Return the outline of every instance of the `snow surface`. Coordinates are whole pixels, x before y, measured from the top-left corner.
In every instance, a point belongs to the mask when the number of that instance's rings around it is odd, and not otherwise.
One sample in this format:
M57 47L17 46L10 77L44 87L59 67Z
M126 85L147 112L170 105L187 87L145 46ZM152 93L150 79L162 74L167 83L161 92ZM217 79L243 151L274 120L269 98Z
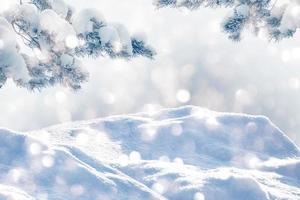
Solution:
M120 199L138 199L223 200L241 200L288 199L295 200L300 199L300 150L280 130L265 117L213 112L199 107L186 106L181 108L161 110L154 113L143 113L132 115L117 116L87 121L70 123L51 127L36 131L24 133L18 133L5 129L0 129L0 199L10 199L25 200L66 199L70 200L77 199L105 200Z

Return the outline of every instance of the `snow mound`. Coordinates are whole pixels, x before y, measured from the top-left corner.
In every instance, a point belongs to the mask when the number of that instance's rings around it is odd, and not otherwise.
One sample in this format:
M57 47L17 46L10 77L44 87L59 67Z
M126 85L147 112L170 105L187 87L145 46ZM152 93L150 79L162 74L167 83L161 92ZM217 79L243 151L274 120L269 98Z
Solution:
M266 117L213 112L202 108L191 106L186 106L181 108L161 110L151 114L143 113L132 115L117 116L87 121L64 124L26 133L18 133L5 129L0 129L0 199L35 199L39 200L64 199L74 200L81 199L105 200L124 199L143 199L228 200L239 200L300 199L300 152L296 145L292 142L273 124Z

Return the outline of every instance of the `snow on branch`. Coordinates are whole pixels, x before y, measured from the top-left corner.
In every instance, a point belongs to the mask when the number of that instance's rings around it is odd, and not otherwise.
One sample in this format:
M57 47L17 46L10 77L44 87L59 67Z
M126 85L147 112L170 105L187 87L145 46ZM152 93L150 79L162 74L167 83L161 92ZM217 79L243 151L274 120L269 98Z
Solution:
M134 57L141 56L152 58L156 52L139 37L130 36L128 32L124 26L117 24L108 24L98 11L91 9L84 10L76 12L62 0L29 0L31 1L22 2L0 15L0 88L3 86L8 78L12 78L17 85L27 88L31 90L38 89L59 84L75 89L79 89L82 83L87 80L88 74L83 68L80 62L81 57L89 56L94 57L103 56L107 56L111 58L122 58L129 59Z
M300 26L300 4L298 0L154 0L154 4L159 8L164 7L187 8L187 9L194 10L202 6L215 8L220 7L230 8L231 12L227 18L223 21L222 27L225 33L227 33L229 38L236 41L240 41L242 32L246 28L252 27L255 34L261 31L266 32L271 40L279 40L285 38L292 37L296 31Z

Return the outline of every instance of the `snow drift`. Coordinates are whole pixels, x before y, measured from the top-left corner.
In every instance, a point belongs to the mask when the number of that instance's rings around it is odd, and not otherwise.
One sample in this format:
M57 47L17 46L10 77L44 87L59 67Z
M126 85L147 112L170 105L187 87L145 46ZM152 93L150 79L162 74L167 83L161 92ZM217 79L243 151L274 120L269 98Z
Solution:
M112 117L87 121L65 124L27 133L18 133L5 129L0 129L0 199L24 200L81 199L87 200L144 199L216 200L221 199L239 200L300 199L300 150L280 130L265 117L236 114L219 113L192 106L188 106L175 109L166 109L149 114L145 113Z

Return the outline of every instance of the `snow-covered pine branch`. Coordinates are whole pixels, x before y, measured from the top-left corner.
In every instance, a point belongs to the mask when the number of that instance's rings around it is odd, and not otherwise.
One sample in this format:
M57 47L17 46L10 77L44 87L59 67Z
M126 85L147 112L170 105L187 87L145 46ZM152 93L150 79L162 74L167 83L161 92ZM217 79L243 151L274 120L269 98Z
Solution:
M252 27L256 34L260 31L266 32L272 40L278 40L285 38L292 37L296 31L300 26L300 2L297 0L154 0L154 4L158 7L165 7L186 8L192 10L196 9L202 6L215 8L220 7L230 8L231 12L229 15L224 21L222 25L224 32L228 34L230 39L235 40L240 40L242 31L247 27Z
M89 9L76 12L62 0L27 0L26 2L21 0L19 4L0 15L0 88L6 83L7 78L12 78L17 85L33 90L59 84L76 89L80 88L82 83L87 80L88 74L83 68L80 62L80 58L86 56L98 57L99 56L108 56L112 58L123 58L127 59L138 56L153 57L155 53L153 49L139 36L134 37L129 35L125 27L118 24L109 24L105 20L96 10Z

